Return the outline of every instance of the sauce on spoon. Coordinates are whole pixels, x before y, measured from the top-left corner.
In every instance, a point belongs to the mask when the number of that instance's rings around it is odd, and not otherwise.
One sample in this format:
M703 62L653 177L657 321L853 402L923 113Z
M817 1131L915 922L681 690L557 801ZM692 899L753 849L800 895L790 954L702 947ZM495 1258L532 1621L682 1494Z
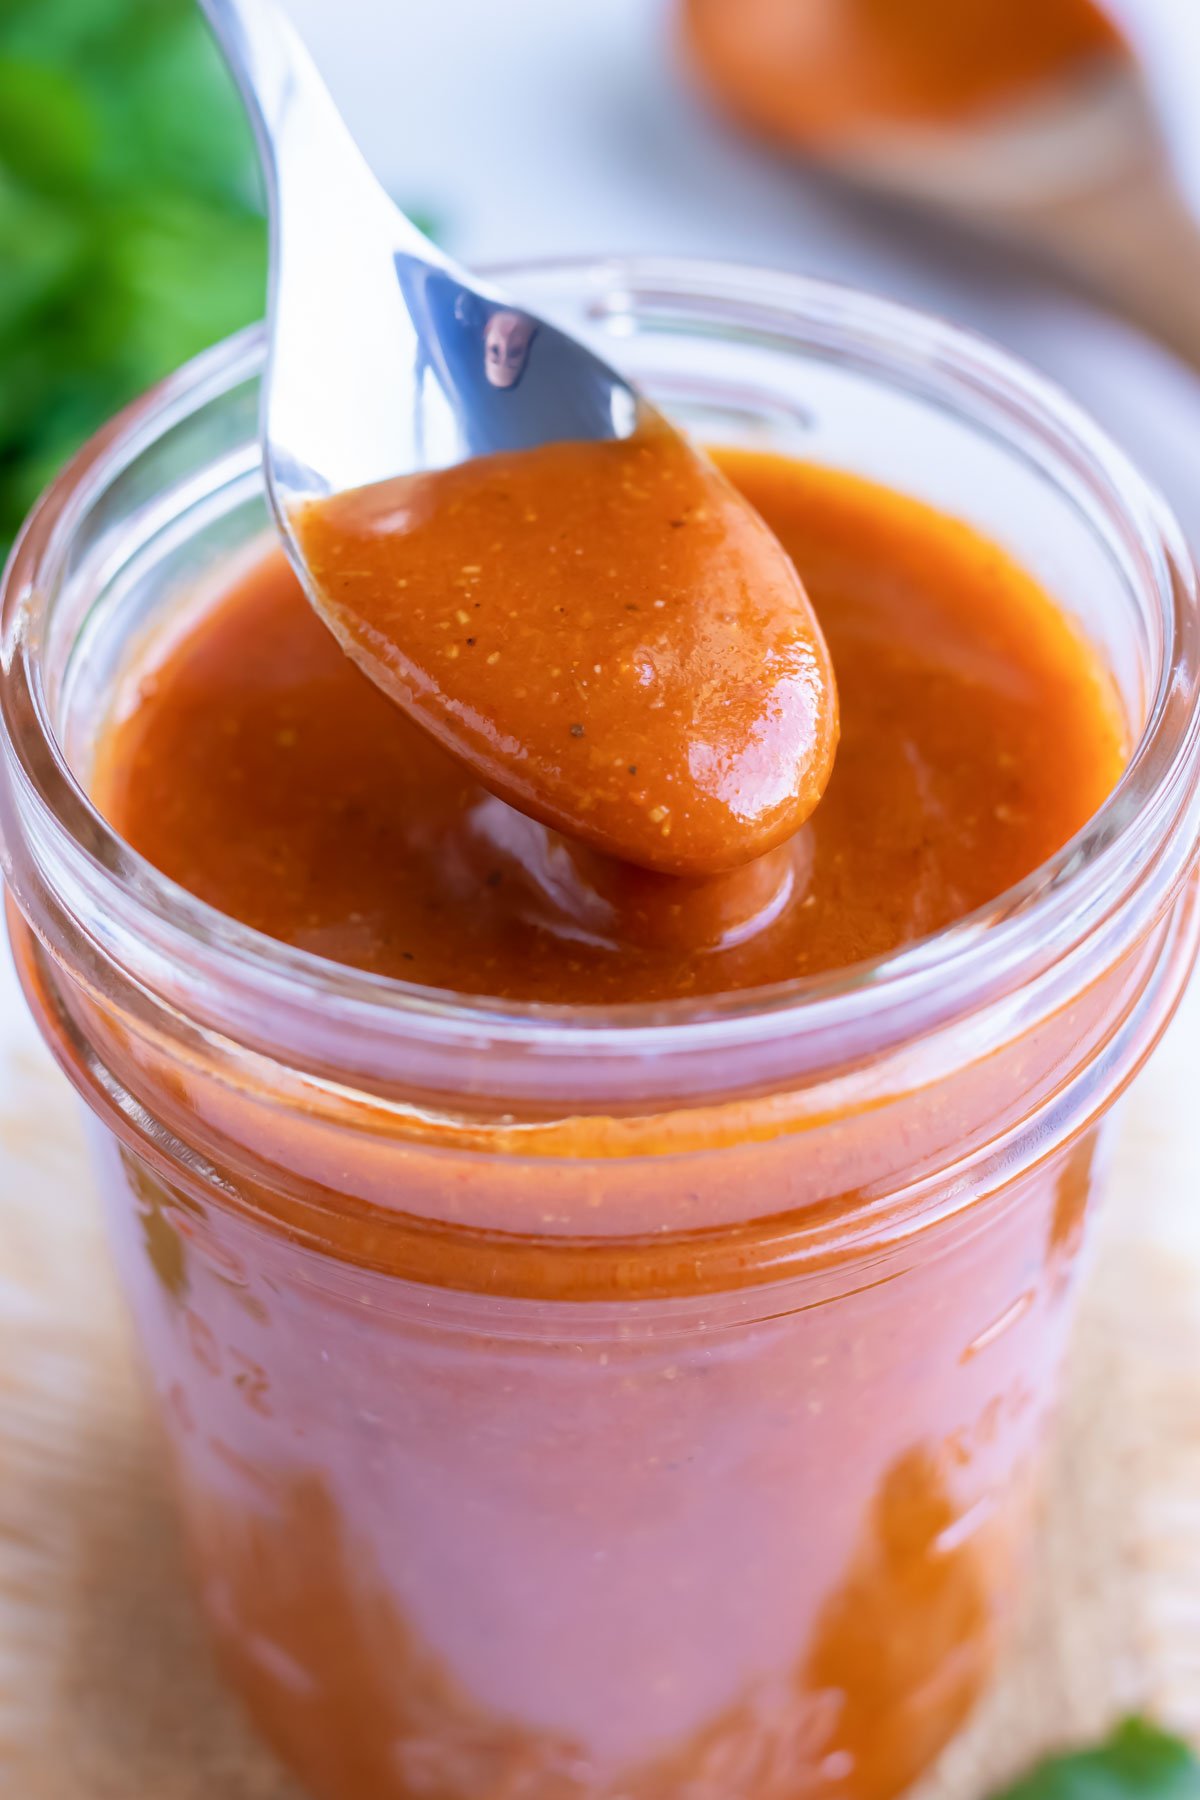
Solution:
M837 697L829 655L797 569L774 533L710 460L662 422L653 419L628 440L557 444L489 457L343 494L305 507L292 518L320 613L358 665L487 789L535 819L606 855L659 874L709 877L746 864L792 836L812 813L830 777L838 733Z
M613 1004L733 992L844 967L935 932L1018 882L1077 831L1119 778L1126 746L1112 687L1088 647L1034 579L964 525L853 477L763 454L724 451L718 461L804 570L838 673L842 731L835 769L822 803L789 842L739 869L708 879L667 878L600 855L506 806L364 678L307 605L282 554L275 550L133 672L118 725L104 736L92 787L98 803L140 853L208 903L279 939L343 963L442 989L561 1004Z

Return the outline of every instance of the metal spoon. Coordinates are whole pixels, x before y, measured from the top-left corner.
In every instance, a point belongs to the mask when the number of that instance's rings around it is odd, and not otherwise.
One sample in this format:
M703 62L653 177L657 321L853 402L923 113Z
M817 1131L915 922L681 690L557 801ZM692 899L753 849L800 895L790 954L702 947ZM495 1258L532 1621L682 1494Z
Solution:
M624 861L668 875L716 875L764 853L799 828L822 795L837 743L837 696L827 651L802 583L784 548L717 468L589 349L458 269L399 212L371 175L306 53L273 0L202 0L253 115L267 178L272 228L270 350L263 411L264 460L271 503L294 566L317 613L367 675L491 791L547 826ZM496 556L488 458L506 452L501 500L534 483L520 514L521 554ZM478 576L488 560L488 654L463 629L463 581ZM398 566L432 515L434 544L418 567L419 606ZM574 474L554 513L530 503L569 454ZM598 553L593 606L569 606ZM336 549L326 563L320 521L336 514ZM461 548L484 517L490 521L476 557ZM531 664L516 681L508 673L523 644ZM561 514L573 517L574 542L562 544Z
M296 507L339 491L455 463L494 451L524 449L563 439L602 440L629 436L649 409L632 386L584 345L469 275L416 228L382 189L357 147L303 44L275 0L200 0L255 126L266 182L271 226L270 355L263 400L263 448L270 500L294 562L302 562L289 522Z

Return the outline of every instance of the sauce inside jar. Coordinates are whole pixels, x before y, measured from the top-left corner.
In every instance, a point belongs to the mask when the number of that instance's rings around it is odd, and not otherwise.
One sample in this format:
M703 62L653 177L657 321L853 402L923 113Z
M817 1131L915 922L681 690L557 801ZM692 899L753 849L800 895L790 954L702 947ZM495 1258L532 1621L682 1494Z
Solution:
M328 1800L891 1800L958 1726L987 1678L1018 1570L1033 1449L1092 1175L1095 1129L960 1206L914 1243L888 1240L889 1207L1059 1091L1069 1046L1101 1042L1121 999L1105 982L1036 1030L880 1105L788 1112L798 1094L731 1083L728 1096L522 1115L489 1087L429 1105L407 1087L396 1105L334 1082L257 1093L256 1074L164 1062L117 1018L92 1021L108 1061L172 1140L199 1144L224 1186L123 1142L124 1253L176 1455L188 1535L217 1642L255 1716L312 1790ZM357 669L313 612L277 549L197 603L133 668L93 769L96 800L133 846L188 890L270 936L337 962L456 992L576 1005L732 993L851 965L931 934L1019 882L1082 827L1121 773L1125 741L1111 685L1090 649L1035 581L969 527L857 478L767 455L725 451L718 462L796 562L838 675L842 742L822 799L798 830L750 861L700 878L634 867L509 806ZM826 1221L831 1237L797 1279L776 1261L789 1235Z
M1123 732L1111 687L1089 648L1042 589L998 549L962 524L857 478L763 454L727 451L718 460L802 571L838 676L842 739L824 797L797 832L749 863L716 876L681 878L627 865L507 805L361 675L311 611L280 552L270 552L132 672L118 720L101 745L93 784L98 803L136 850L203 899L271 936L337 961L456 992L565 1003L621 1002L729 992L819 973L890 952L962 917L1020 881L1078 831L1110 791L1124 762ZM656 777L632 755L613 770L634 794ZM451 629L465 638L484 635L470 600Z

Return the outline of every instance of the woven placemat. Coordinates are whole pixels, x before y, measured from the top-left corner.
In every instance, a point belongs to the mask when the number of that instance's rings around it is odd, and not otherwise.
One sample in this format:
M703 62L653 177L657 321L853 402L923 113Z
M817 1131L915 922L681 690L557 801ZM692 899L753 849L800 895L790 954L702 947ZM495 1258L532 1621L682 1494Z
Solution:
M257 1742L214 1676L183 1582L180 1553L129 1334L111 1274L66 1084L34 1053L9 1060L0 1104L0 1708L0 1790L26 1800L300 1800L298 1790ZM1200 1064L1200 994L1195 994L1129 1105L1110 1198L1071 1356L1067 1394L1052 1455L1036 1573L1018 1638L995 1690L922 1790L929 1800L976 1800L1048 1747L1094 1738L1122 1711L1141 1706L1200 1739L1200 1220L1200 1157L1184 1133Z

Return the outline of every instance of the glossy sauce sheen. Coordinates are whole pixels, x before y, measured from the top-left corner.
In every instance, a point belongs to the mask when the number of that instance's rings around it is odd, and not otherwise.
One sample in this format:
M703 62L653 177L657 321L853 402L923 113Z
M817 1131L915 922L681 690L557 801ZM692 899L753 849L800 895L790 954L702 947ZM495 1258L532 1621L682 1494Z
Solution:
M307 507L294 519L318 610L365 672L492 791L533 817L627 864L669 874L707 876L744 864L792 835L816 806L828 780L837 738L837 696L826 648L796 569L770 530L703 454L659 420L622 441L556 444L381 484Z
M562 837L491 794L359 673L307 605L281 554L273 551L132 672L121 715L99 750L93 790L102 809L141 854L203 899L270 935L335 960L455 991L574 1003L630 1001L738 990L837 968L917 940L997 897L1065 843L1107 796L1123 765L1122 733L1110 685L1087 648L1041 589L995 547L962 525L862 480L772 456L727 451L718 460L802 570L838 675L842 739L826 795L799 831L768 854L719 878L680 880L623 865ZM549 675L502 633L490 639L465 586L463 631L510 654L527 731L556 731L563 715L539 713ZM600 694L575 698L590 734L564 748L615 756ZM473 562L450 531L443 552Z

